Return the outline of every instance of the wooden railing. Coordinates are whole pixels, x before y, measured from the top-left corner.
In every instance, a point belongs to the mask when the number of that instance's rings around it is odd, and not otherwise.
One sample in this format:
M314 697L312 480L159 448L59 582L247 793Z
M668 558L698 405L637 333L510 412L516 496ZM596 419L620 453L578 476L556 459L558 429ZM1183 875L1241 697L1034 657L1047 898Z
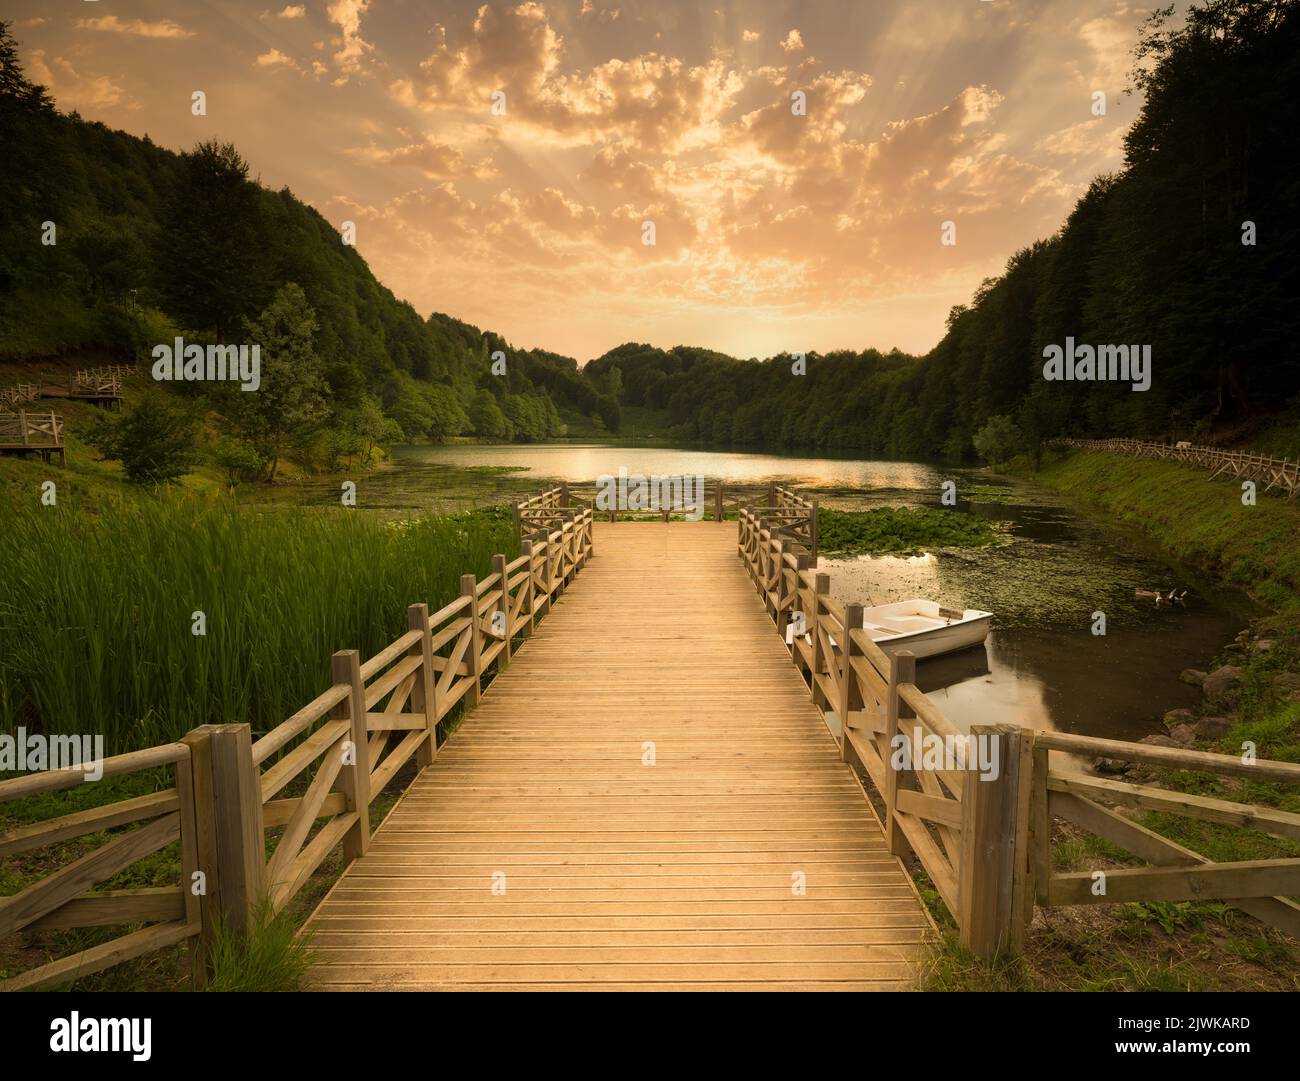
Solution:
M75 373L73 383L69 393L69 397L117 398L121 396L123 380L135 370L128 366L113 365L81 370Z
M15 413L0 413L0 449L30 450L42 452L47 458L51 452L57 451L62 459L64 452L64 419L53 412L45 413L30 413L22 411Z
M102 765L105 778L167 767L174 769L174 786L162 791L21 826L0 835L0 857L8 857L120 827L131 827L0 901L0 939L21 930L32 931L109 926L127 928L123 933L89 949L47 962L0 983L1 990L17 990L57 983L92 973L152 951L189 940L200 933L200 899L192 887L200 867L194 813L196 802L190 748L180 742L104 759ZM177 883L170 887L97 891L92 889L178 840L181 844ZM83 769L66 769L0 781L0 803L43 795L85 784Z
M21 403L29 401L35 401L40 397L41 387L40 383L20 383L0 390L0 409L12 411Z
M768 507L742 508L739 519L738 553L810 694L840 744L841 758L858 764L869 777L884 807L883 825L890 853L916 859L954 917L962 944L982 956L1019 952L1035 907L1090 903L1222 899L1300 938L1300 907L1287 896L1300 894L1300 860L1283 858L1215 863L1104 806L1102 801L1245 827L1291 839L1300 838L1300 814L1092 776L1062 767L1049 752L1116 758L1266 781L1300 783L1300 765L1037 731L1010 725L973 726L964 733L917 687L915 658L907 651L885 652L863 630L863 606L832 600L829 575L819 572L809 550L789 537L784 521ZM1051 862L1051 818L1059 817L1117 844L1154 867L1055 874Z
M620 519L644 519L658 517L665 521L675 516L682 516L696 511L702 519L721 521L753 502L752 496L738 487L725 485L719 478L705 478L702 491L693 503L674 495L668 505L642 510L600 506L600 485L596 483L576 484L564 483L540 496L514 505L516 522L547 522L563 520L564 512L577 508L586 508L611 522Z
M1249 479L1264 484L1265 493L1275 487L1287 493L1288 500L1293 499L1300 490L1300 463L1256 454L1245 451L1230 451L1219 448L1181 443L1168 444L1130 439L1088 440L1076 439L1058 439L1056 444L1077 449L1101 451L1155 459L1176 461L1212 470L1211 479L1220 475Z
M341 846L345 865L365 853L370 839L369 807L405 764L430 765L438 753L438 725L461 703L477 705L493 672L500 671L592 556L592 514L578 509L563 522L524 539L518 558L495 556L488 576L462 575L459 597L431 615L425 603L407 608L408 631L363 664L355 650L337 651L331 658L331 684L322 694L254 742L249 724L203 725L175 743L105 760L105 777L174 763L178 774L175 789L46 820L0 834L0 856L36 849L110 828L144 822L0 902L0 936L30 928L159 923L0 983L0 990L40 986L69 980L196 935L195 979L202 981L206 953L219 922L240 933L264 900L277 912L292 899L335 848ZM85 891L180 837L182 890L89 893ZM85 776L78 770L28 776L0 782L0 802L81 784Z

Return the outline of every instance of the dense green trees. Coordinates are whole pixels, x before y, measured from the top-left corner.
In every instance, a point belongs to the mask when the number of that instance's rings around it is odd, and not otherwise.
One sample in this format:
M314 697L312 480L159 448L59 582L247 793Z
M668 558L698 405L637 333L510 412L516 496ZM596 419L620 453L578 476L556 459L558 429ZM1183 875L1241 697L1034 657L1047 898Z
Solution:
M121 414L103 413L87 438L105 459L121 461L127 478L134 483L158 485L173 481L188 473L199 461L194 438L199 422L194 408L174 402L173 397L151 389L129 411Z
M923 359L873 350L812 354L798 367L788 355L744 362L705 349L624 344L587 365L541 350L513 350L499 337L437 312L424 319L384 288L323 218L286 191L270 192L251 182L234 147L206 144L183 156L54 110L47 96L23 77L8 32L0 30L0 141L12 181L0 188L0 355L38 355L92 342L139 351L175 330L218 336L260 310L285 283L296 283L316 323L311 349L331 415L348 430L375 431L372 402L411 440L466 434L525 441L562 435L565 414L617 433L625 406L666 412L669 436L718 444L778 449L799 447L909 457L967 457L991 419L1005 416L1030 454L1058 434L1089 434L1197 438L1284 406L1300 389L1300 273L1291 254L1300 246L1300 183L1291 148L1300 112L1300 0L1206 0L1174 29L1168 8L1155 11L1140 40L1135 78L1145 102L1126 138L1124 169L1095 179L1057 234L1012 255L1002 276L982 283L969 304L953 307L943 339ZM1043 348L1070 338L1080 343L1152 346L1151 389L1135 392L1128 383L1047 382L1042 378ZM59 245L41 246L40 224L58 222ZM507 357L504 374L492 374L491 355L499 349ZM215 281L211 295L197 296L196 282ZM257 266L243 258L253 236Z
M1095 180L1057 235L1012 255L1002 276L981 285L970 304L953 308L943 340L923 359L868 351L809 356L806 375L795 374L787 357L743 364L697 349L623 345L587 367L594 384L608 387L612 369L621 371L624 404L667 409L674 433L683 438L770 448L807 447L920 457L970 456L973 436L995 417L1008 417L1019 431L1021 448L1037 454L1046 439L1065 433L1189 438L1242 423L1286 404L1300 389L1300 275L1292 254L1300 248L1300 172L1289 149L1300 124L1300 5L1294 0L1209 0L1172 31L1169 8L1155 13L1140 39L1136 79L1146 98L1127 138L1124 170ZM1042 349L1070 336L1078 342L1151 345L1152 388L1134 393L1130 384L1044 382Z
M249 167L234 146L209 141L179 155L133 136L57 112L46 92L25 78L8 24L0 23L0 158L6 165L0 192L0 359L47 356L86 346L102 346L143 359L153 345L180 333L190 342L239 340L245 319L257 317L286 282L299 287L316 323L311 344L329 409L347 418L373 398L410 440L476 434L467 411L484 388L515 421L501 430L510 439L544 438L562 431L558 408L617 416L618 404L591 389L571 359L513 350L500 338L439 313L425 319L376 280L362 258L321 215L285 190L271 192L249 178ZM498 347L508 353L508 383L490 373L489 353ZM56 225L56 243L42 244L42 222Z
M301 287L289 282L281 288L263 313L255 320L246 322L246 340L260 349L260 385L254 393L238 388L228 389L224 395L224 412L235 430L266 464L266 480L274 481L280 458L289 446L301 446L323 422L327 410L323 372L312 341L318 323Z

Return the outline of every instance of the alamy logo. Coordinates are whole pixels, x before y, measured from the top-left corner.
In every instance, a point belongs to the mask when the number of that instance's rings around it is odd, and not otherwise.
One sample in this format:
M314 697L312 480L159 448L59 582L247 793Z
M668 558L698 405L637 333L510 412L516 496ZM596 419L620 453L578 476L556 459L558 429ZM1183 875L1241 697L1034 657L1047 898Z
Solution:
M667 476L629 474L626 467L620 467L617 476L603 475L597 478L596 509L602 511L618 510L637 511L682 511L687 520L700 521L704 514L704 478L700 476L671 475Z
M151 1018L82 1018L78 1011L72 1011L68 1018L55 1018L51 1022L50 1050L54 1052L130 1052L133 1060L139 1062L149 1061L151 1057Z
M1043 348L1043 379L1050 381L1132 381L1132 391L1147 391L1151 384L1151 345L1100 345L1095 348L1090 345L1076 345L1072 337L1066 336L1064 347L1054 344Z
M21 725L14 734L0 734L0 772L21 772L69 769L82 769L87 781L98 781L103 775L103 735L59 735L47 736L28 732Z
M1000 742L993 734L975 734L940 736L915 727L911 736L901 732L895 735L891 742L891 766L893 770L962 771L972 768L977 769L981 780L996 780L1000 774Z
M194 343L187 346L179 335L172 345L162 343L154 347L151 354L155 362L152 368L153 378L158 381L239 381L242 391L256 391L260 385L260 345L202 345Z

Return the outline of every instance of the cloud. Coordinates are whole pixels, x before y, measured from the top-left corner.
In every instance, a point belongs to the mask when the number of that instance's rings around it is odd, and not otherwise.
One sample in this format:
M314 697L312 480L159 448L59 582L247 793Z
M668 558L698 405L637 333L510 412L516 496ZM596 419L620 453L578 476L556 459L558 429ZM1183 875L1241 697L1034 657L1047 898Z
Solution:
M184 38L194 36L193 32L185 29L170 19L164 19L154 22L149 22L139 19L124 22L114 15L88 19L77 19L76 24L77 28L105 32L159 39Z
M761 36L759 32L751 30L744 30L742 33L742 40L747 43L757 42Z
M327 9L328 18L339 27L338 49L334 54L334 60L346 75L358 71L363 58L373 51L373 45L360 36L361 17L369 9L369 0L332 0ZM346 77L336 81L336 85L346 81Z
M300 65L294 60L276 48L272 48L267 52L256 57L256 66L264 68L285 67L297 72L302 72Z
M652 53L606 61L586 70L561 72L564 40L550 24L544 6L530 0L504 10L486 4L479 8L467 39L452 45L444 26L436 27L437 44L411 77L390 83L390 97L408 108L487 115L493 93L504 92L507 123L525 123L535 135L570 145L597 140L617 140L650 150L680 149L717 142L719 120L742 88L742 81L720 57L693 66L678 58Z
M305 17L305 5L289 5L282 9L278 14L278 18L289 19L297 19Z
M29 54L28 65L33 81L46 86L56 97L61 106L81 110L111 109L118 108L136 111L140 106L122 87L107 76L90 76L78 71L68 59L54 56L47 63L45 50L36 49Z
M803 50L804 44L802 37L798 29L791 29L784 40L782 40L780 44L783 51L788 54Z
M346 151L354 159L378 165L412 166L429 179L447 180L470 176L485 178L495 175L496 170L489 157L470 164L460 149L445 143L435 142L427 138L395 148L385 148L374 145L351 148Z

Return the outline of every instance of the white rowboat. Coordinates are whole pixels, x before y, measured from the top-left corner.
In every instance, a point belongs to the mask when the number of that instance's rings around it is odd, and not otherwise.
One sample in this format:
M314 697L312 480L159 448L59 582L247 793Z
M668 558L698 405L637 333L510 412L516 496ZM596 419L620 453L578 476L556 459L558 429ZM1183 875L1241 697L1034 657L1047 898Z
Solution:
M863 608L863 628L886 654L908 649L919 659L957 651L982 643L988 634L992 613L973 609L959 611L943 607L936 602L922 599L913 599Z

